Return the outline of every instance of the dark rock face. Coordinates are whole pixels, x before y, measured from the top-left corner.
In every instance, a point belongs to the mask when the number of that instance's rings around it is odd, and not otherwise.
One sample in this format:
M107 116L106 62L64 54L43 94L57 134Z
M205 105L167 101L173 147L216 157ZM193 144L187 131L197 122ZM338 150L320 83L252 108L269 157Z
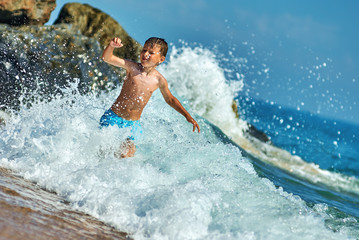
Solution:
M273 144L270 139L265 133L260 131L251 124L248 123L248 130L244 133L251 136L263 142L265 142L269 144Z
M13 27L0 23L0 109L16 109L22 104L30 105L33 100L47 100L61 93L61 89L74 82L78 82L78 89L82 94L94 90L106 90L111 89L120 83L126 74L123 69L112 67L100 59L104 48L115 35L123 40L124 46L116 55L123 58L137 60L142 47L126 33L126 32L116 21L106 14L88 5L74 3L64 6L54 26L25 26ZM1 1L0 5L4 5L6 1ZM21 4L21 0L13 2Z
M0 23L3 23L16 26L25 25L43 25L49 20L51 12L55 9L56 5L56 0L0 0Z
M62 8L58 17L54 24L66 23L67 24L72 24L73 28L78 29L85 36L94 38L99 41L100 45L104 48L114 37L120 37L124 46L123 48L117 49L114 50L115 55L120 56L126 59L131 59L137 62L142 46L130 37L124 29L113 18L97 9L90 6L91 5L76 3L68 3Z
M34 26L12 27L0 23L0 109L17 108L21 102L28 104L35 100L46 100L58 94L62 94L60 88L64 88L72 82L78 82L78 88L81 93L85 93L92 90L101 89L107 89L117 85L124 76L124 71L118 68L114 68L104 62L100 58L103 50L96 39L87 37L78 32L73 32L71 26L65 24L54 26Z

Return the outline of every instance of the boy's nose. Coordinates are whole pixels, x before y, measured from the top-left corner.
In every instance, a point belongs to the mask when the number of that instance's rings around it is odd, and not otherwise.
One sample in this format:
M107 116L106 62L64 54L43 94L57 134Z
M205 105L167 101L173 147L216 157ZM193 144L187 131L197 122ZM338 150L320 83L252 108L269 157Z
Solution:
M146 52L143 54L144 58L147 58L145 59L149 58L150 54L147 52Z

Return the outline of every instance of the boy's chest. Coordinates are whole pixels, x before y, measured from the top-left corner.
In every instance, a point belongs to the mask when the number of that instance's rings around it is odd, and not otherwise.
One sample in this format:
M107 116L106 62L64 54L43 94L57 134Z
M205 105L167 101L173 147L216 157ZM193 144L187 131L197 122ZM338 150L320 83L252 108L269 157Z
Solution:
M150 91L152 92L158 88L159 83L157 78L152 76L146 76L142 74L138 74L138 75L131 77L127 83L131 85L132 85L132 87L138 90L146 91Z

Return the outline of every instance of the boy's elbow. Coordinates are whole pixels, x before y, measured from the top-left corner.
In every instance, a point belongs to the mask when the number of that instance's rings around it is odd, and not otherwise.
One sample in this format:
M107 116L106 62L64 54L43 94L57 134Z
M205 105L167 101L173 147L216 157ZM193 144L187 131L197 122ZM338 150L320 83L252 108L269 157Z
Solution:
M104 51L101 57L104 62L108 63L111 59L112 55L108 54L108 52Z
M167 105L168 104L173 107L178 106L176 105L180 105L179 101L173 96L171 98L170 96L167 100L166 98Z
M101 57L103 61L107 63L108 62L108 58L105 57L107 56L102 55L102 57Z
M173 105L174 101L174 99L169 97L170 98L166 98L165 100L168 105Z

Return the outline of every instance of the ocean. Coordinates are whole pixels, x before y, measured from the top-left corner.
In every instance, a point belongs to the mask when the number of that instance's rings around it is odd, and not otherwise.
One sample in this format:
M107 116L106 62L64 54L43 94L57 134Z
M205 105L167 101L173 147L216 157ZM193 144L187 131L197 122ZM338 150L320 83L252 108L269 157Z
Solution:
M269 101L262 101L246 97L242 92L245 87L245 75L231 71L231 64L217 54L217 49L183 43L172 44L166 64L159 66L159 71L168 79L171 91L196 118L201 128L201 134L192 132L192 126L179 114L165 103L159 91L155 92L144 111L141 121L144 131L142 137L137 143L137 152L134 158L118 160L113 154L125 138L127 130L114 127L99 129L99 119L105 110L111 106L121 90L120 86L108 92L82 94L77 90L78 78L62 90L63 94L49 101L35 101L32 106L22 105L20 110L9 115L5 126L0 128L0 166L9 169L49 191L54 192L68 202L72 208L86 213L121 231L126 232L136 239L318 239L359 239L359 185L358 144L359 126L276 105ZM248 122L269 136L271 142L262 142L244 133ZM233 99L237 100L239 119L232 108ZM245 64L246 58L235 58L238 64Z

